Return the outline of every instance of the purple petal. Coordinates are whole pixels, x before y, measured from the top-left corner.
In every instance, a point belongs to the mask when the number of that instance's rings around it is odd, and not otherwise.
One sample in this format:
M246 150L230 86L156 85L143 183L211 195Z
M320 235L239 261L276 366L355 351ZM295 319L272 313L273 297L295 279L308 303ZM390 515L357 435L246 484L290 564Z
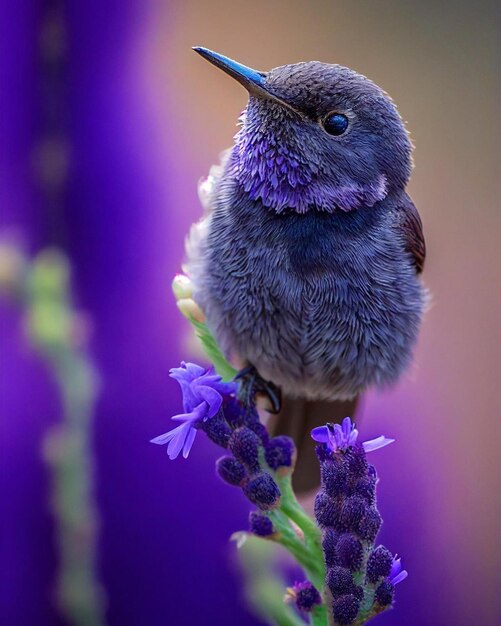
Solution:
M182 383L189 384L193 380L194 376L191 375L186 369L182 367L176 368L171 368L169 373L170 377L178 381L181 385Z
M398 575L391 579L391 583L394 585L396 585L404 580L408 576L408 572L406 570L402 570Z
M395 439L386 438L384 435L379 437L362 443L365 452L370 452L386 446L394 442Z
M172 438L176 436L176 431L177 431L182 427L180 426L177 427L169 431L150 440L150 442L159 445L163 445L170 442Z
M352 425L350 417L345 417L342 422L342 430L346 441L348 441L352 430Z
M395 555L392 562L391 569L389 574L389 578L392 579L399 574L402 568L401 563L401 558L400 558L396 555Z
M190 430L192 430L192 426L190 422L184 422L177 430L176 436L169 442L167 449L167 453L170 459L173 460L177 458L184 446Z
M335 441L336 447L336 449L343 448L344 446L344 440L343 431L342 427L338 424L334 424L333 427L333 433Z
M231 395L236 393L238 389L238 384L233 382L218 381L211 386L223 395Z
M182 453L185 460L188 456L196 436L197 432L196 428L191 428L185 440Z
M173 420L180 421L189 422L193 423L201 420L205 417L206 409L206 404L203 400L191 411L187 413L179 414L170 418Z
M353 446L356 442L357 441L359 432L358 431L354 426L353 429L348 439L348 446Z
M329 440L329 431L328 426L321 426L313 429L310 434L311 438L315 441L323 443L327 443Z
M182 364L186 370L193 378L202 376L205 373L213 373L214 369L213 367L206 369L196 364L189 362L187 363L183 362Z
M208 406L208 408L205 414L204 419L210 418L215 416L219 410L221 406L222 402L222 396L216 390L211 387L204 386L197 387L198 396L204 400Z

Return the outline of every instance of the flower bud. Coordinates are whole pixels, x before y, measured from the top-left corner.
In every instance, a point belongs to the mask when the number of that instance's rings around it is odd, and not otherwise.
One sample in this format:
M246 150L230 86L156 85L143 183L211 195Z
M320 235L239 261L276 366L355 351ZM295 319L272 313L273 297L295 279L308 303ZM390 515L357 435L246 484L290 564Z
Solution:
M363 547L360 541L355 537L349 533L345 533L339 537L336 547L336 551L337 561L339 565L348 569L353 572L358 571L362 565L364 553Z
M233 453L237 459L241 461L251 472L255 472L259 471L259 450L261 443L261 441L257 435L248 427L242 427L235 430L232 434L228 442L229 448Z
M347 449L345 458L349 468L350 475L354 477L361 478L367 474L368 466L365 452L362 444L357 444Z
M360 602L354 594L346 594L335 599L333 603L333 615L336 623L342 626L346 626L353 623L357 617L360 605Z
M382 518L376 508L370 507L363 519L358 523L358 533L361 538L366 541L372 543L375 539L379 531L382 524Z
M327 494L332 497L336 497L346 493L348 476L347 467L344 461L333 458L331 458L321 463L321 478L324 489Z
M222 412L218 412L220 413L204 422L202 422L200 427L207 435L211 441L224 448L228 448L229 441L232 434L232 431L222 414Z
M187 276L183 274L177 274L174 278L172 284L172 290L177 301L178 300L187 299L191 299L193 294L193 287L191 279Z
M297 609L302 612L309 613L318 605L322 603L321 597L318 591L311 582L305 581L300 583L296 583L290 590L291 594L294 599Z
M384 580L377 588L375 592L375 602L383 607L386 607L392 604L394 599L394 593L395 589L393 584L388 580Z
M356 532L358 529L360 521L365 517L369 508L365 500L359 496L354 495L345 500L341 509L340 520L341 525L348 530Z
M367 567L367 573L366 577L368 582L375 584L379 579L388 577L390 573L393 561L393 556L389 550L381 545L373 550L368 560Z
M337 557L337 544L339 537L339 533L331 528L326 528L323 535L322 543L322 547L324 554L325 563L328 568L333 567L336 565L339 565Z
M279 504L281 494L277 485L270 474L266 473L261 473L250 480L244 488L244 492L248 499L262 510L268 510L275 507Z
M367 476L359 479L354 487L354 494L358 495L366 500L369 504L373 504L375 502L376 488L376 479L372 477Z
M338 512L335 504L325 492L321 491L315 496L314 511L317 522L320 527L335 527L338 523Z
M190 298L182 298L184 299L177 300L176 304L183 316L190 320L193 319L201 323L205 323L205 316L203 312L200 307L196 304L194 300Z
M249 517L249 521L250 531L256 535L262 537L267 537L275 533L272 521L266 516L256 511L251 511Z
M272 438L266 446L265 451L265 459L269 467L274 470L285 469L289 468L292 471L295 462L296 450L292 439L286 436L278 436Z
M242 486L244 483L247 477L246 471L243 465L233 457L229 456L224 456L216 461L216 470L221 479L230 484L236 486Z
M334 566L327 571L326 583L334 598L348 593L353 593L355 586L352 574L349 569L339 566Z

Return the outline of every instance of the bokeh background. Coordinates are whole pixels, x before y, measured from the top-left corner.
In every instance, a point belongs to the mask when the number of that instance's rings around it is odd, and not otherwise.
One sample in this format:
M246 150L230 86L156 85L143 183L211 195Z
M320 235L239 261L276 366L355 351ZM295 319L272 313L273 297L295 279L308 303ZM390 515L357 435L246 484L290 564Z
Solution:
M169 462L163 450L147 441L168 428L168 417L178 411L179 393L167 370L189 355L187 323L178 313L168 285L183 258L183 239L190 223L201 214L195 184L233 139L236 118L247 102L244 90L191 52L191 45L205 45L259 69L312 58L347 65L371 77L394 97L417 145L410 192L423 217L428 246L425 279L434 299L424 324L413 369L393 391L367 395L360 426L366 438L383 433L397 437L398 443L378 455L380 509L386 522L380 540L403 556L411 576L399 588L396 610L377 618L382 625L493 626L501 623L499 587L501 562L499 478L501 253L500 168L500 4L494 0L444 2L396 0L309 1L71 0L4 0L0 5L0 234L13 233L30 254L49 244L61 247L72 261L76 302L92 319L90 350L102 380L92 437L96 476L96 497L100 516L99 575L107 595L106 619L109 626L259 624L245 606L229 534L245 526L249 506L240 493L219 483L212 470L217 451L200 436L188 461ZM50 479L40 451L45 432L60 419L59 396L52 377L23 334L21 311L4 302L1 307L2 353L0 422L1 544L0 623L12 626L61 626L65 623L53 597L58 561L53 515L49 505Z

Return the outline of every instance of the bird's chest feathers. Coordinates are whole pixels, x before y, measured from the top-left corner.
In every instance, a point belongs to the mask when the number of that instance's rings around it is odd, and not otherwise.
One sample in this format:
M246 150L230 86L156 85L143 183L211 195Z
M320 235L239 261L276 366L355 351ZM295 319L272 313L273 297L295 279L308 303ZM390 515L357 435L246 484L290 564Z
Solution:
M377 258L382 244L377 209L372 209L373 215L358 212L331 214L312 211L304 215L293 214L274 215L265 209L260 210L254 205L252 209L238 213L222 211L213 224L214 241L212 266L221 281L232 288L225 291L230 299L256 304L256 310L280 310L300 308L304 310L305 304L320 306L323 301L331 303L338 293L342 296L351 285L354 298L357 292L367 292L367 282L377 281Z

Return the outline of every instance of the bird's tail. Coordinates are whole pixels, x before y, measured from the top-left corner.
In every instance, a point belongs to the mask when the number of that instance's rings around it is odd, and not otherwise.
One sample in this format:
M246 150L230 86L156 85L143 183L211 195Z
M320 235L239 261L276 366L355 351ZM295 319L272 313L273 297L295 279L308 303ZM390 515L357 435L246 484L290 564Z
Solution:
M328 423L340 423L347 415L355 420L355 415L360 398L344 401L292 399L284 397L280 413L272 418L269 425L271 432L275 435L287 435L293 438L297 448L298 454L293 480L295 490L299 493L305 493L317 487L320 483L320 477L319 464L315 454L315 444L310 435L311 429Z

